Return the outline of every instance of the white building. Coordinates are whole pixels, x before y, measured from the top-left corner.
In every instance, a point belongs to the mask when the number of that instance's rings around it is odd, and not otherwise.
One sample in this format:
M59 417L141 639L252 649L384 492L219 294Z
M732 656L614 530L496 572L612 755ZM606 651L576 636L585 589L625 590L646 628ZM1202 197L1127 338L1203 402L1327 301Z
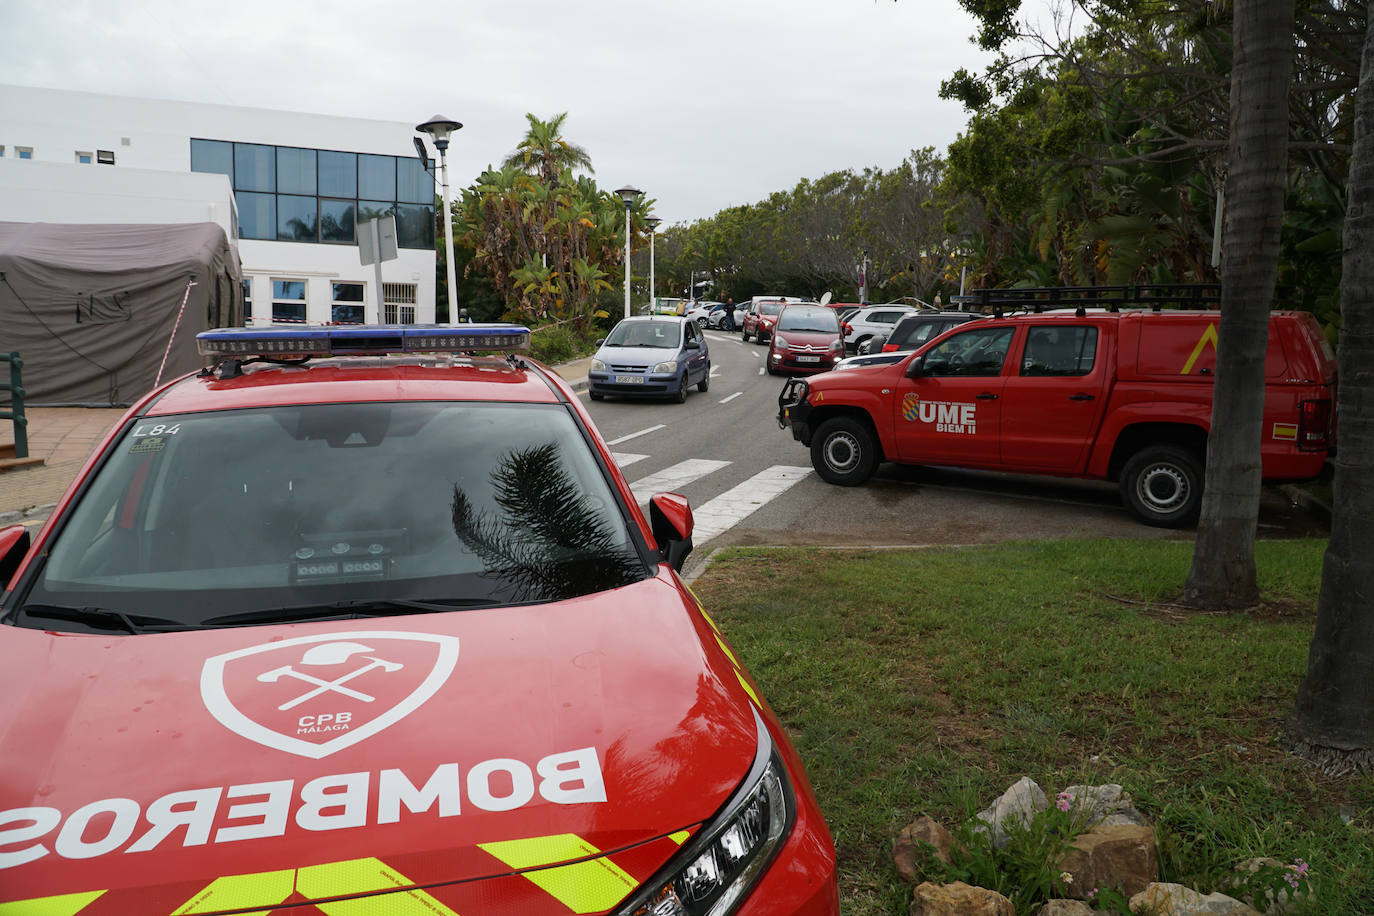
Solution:
M244 270L246 303L252 324L351 322L431 323L436 319L435 180L417 158L411 123L372 120L0 85L0 221L61 223L131 223L218 222L237 247ZM382 262L382 302L379 310L375 266L360 264L356 226L383 214L395 215L398 258Z

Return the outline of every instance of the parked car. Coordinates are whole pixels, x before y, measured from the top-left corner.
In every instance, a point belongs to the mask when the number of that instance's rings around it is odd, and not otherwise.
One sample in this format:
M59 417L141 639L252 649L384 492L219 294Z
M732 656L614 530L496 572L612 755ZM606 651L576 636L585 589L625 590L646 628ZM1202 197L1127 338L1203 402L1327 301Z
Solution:
M588 371L588 391L590 399L599 400L608 394L635 397L671 397L679 403L686 401L688 387L695 384L702 393L709 388L710 362L708 345L696 321L680 316L633 316L622 320L600 344Z
M899 319L889 333L878 332L872 335L857 351L862 354L885 352L903 352L913 350L952 327L984 316L977 313L954 311L923 310Z
M841 326L846 346L851 352L857 352L859 347L875 334L882 333L890 333L893 327L899 319L916 312L915 308L899 303L863 306L843 319Z
M143 394L91 456L36 537L23 525L0 526L0 760L0 912L7 914L414 914L731 913L740 916L838 916L834 844L789 736L718 627L678 574L692 547L693 511L680 494L651 494L644 511L574 391L548 367L509 352L528 349L529 330L507 324L266 328L202 331L197 344L215 364Z
M708 328L724 329L726 325L726 317L729 313L732 317L730 328L733 332L739 329L744 313L744 308L739 306L720 304L708 314L706 324Z
M752 337L760 345L768 342L772 335L777 318L785 305L792 304L806 304L820 307L819 303L810 300L792 299L787 297L771 298L762 298L756 297L745 315L741 326L742 338L746 343Z
M837 361L833 367L834 371L869 367L883 365L889 365L906 358L909 354L905 352L898 352L884 353L880 352L846 357Z
M707 326L709 316L713 312L723 307L723 303L716 301L699 300L690 304L686 311L686 316L696 321L699 327Z
M784 306L778 316L774 331L771 335L765 364L768 374L778 374L782 372L811 373L830 370L836 361L844 357L844 346L834 312L828 308L817 304L789 304Z

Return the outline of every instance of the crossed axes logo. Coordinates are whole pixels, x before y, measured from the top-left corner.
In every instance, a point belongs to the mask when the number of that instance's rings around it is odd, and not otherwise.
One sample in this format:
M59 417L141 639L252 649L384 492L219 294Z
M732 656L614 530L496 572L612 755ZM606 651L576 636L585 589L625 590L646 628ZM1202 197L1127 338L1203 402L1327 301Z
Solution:
M370 631L324 634L266 643L214 656L203 663L200 694L208 711L226 728L266 747L317 759L357 743L400 721L433 696L453 671L458 658L459 638L426 633ZM308 721L346 723L346 728L299 728ZM307 688L290 694L263 685L292 685Z
M275 683L284 677L290 677L314 685L313 689L279 705L277 710L286 711L330 691L368 703L375 702L375 697L344 686L346 682L353 680L375 669L387 672L400 671L405 665L366 655L366 664L332 681L326 681L299 670L290 664L269 670L258 675L257 680L264 683ZM340 664L357 654L375 651L370 648L353 641L323 643L305 650L299 664L305 666L332 666Z

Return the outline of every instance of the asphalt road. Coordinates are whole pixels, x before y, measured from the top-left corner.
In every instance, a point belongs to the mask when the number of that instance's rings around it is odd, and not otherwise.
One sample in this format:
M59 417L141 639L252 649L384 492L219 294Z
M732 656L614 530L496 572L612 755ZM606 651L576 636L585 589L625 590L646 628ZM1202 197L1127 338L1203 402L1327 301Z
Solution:
M1124 510L1114 484L939 468L913 468L884 464L864 486L848 488L826 484L811 470L808 450L776 425L777 397L784 381L762 371L767 348L721 332L707 331L713 372L708 392L691 389L686 403L608 398L595 403L581 396L632 486L645 497L639 482L686 495L697 513L698 533L688 571L714 548L733 545L905 546L988 543L1016 539L1115 537L1192 539L1193 531L1149 528ZM1279 488L1266 488L1261 508L1260 537L1327 536L1325 517L1296 504Z

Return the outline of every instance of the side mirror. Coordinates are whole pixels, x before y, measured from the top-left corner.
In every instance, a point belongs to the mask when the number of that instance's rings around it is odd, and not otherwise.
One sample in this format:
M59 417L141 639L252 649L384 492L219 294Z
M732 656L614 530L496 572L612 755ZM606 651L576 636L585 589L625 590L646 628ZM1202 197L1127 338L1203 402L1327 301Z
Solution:
M685 349L692 350L696 350L700 349L700 344L698 340L694 339L688 339L685 343Z
M907 378L916 378L925 376L924 363L925 357L922 356L911 360L905 374Z
M14 525L0 528L0 591L3 591L27 554L31 542L29 529L22 525Z
M692 510L686 498L676 493L659 493L651 497L649 510L652 533L659 547L660 558L668 562L676 570L681 571L682 565L693 549L691 536L694 525Z
M594 341L594 345L598 347L602 346L605 342L605 338L600 338Z

